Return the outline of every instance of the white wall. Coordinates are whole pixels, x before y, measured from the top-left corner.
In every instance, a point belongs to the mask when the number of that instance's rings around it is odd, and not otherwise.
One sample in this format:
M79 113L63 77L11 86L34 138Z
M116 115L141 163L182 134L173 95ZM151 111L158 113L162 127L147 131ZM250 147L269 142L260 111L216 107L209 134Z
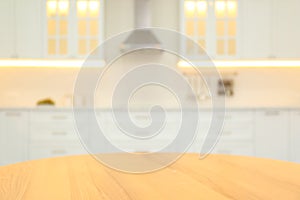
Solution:
M228 106L241 107L247 107L252 106L256 107L273 106L286 106L291 107L295 106L300 107L300 68L280 69L279 68L265 69L250 68L248 69L230 69L222 70L224 77L229 76L231 77L233 73L238 74L234 76L235 84L235 96L227 100ZM58 106L64 106L64 96L72 94L78 71L78 69L40 69L34 68L30 69L14 68L0 68L0 107L30 107L35 106L36 101L43 98L50 97L57 102ZM168 102L167 98L165 102Z

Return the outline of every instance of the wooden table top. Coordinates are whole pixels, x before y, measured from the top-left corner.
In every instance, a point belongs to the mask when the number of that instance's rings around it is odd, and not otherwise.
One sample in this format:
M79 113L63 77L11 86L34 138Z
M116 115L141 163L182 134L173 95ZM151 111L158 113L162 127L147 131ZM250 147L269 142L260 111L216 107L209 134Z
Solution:
M38 160L0 167L0 199L3 200L59 200L80 199L84 200L89 199L111 199L115 200L124 199L149 199L153 200L166 199L271 199L281 199L288 200L295 199L300 200L300 165L293 163L248 157L219 155L211 155L200 161L197 154L187 154L172 165L156 172L143 174L131 174L119 172L106 167L102 165L90 156L75 156Z

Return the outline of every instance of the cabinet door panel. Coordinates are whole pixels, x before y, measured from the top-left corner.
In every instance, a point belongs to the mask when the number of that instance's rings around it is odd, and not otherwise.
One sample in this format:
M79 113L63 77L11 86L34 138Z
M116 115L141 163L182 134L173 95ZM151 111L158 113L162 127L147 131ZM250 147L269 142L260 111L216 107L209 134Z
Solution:
M288 160L289 144L289 116L287 111L269 110L264 111L256 111L255 128L255 138L256 152L256 156L261 157L276 159L283 160Z
M291 137L290 141L291 147L291 161L298 162L300 163L300 111L296 111L291 113Z
M14 34L15 36L14 23L14 18L13 14L14 6L14 1L2 1L4 0L0 1L0 25L1 23L0 36L1 34L0 41L1 46L0 49L0 58L9 58L13 56L14 56L14 51L16 46L15 41Z
M1 164L9 164L23 161L27 160L28 129L28 112L10 111L6 111L8 112L3 112L2 121L1 133L0 137L1 137L0 141L1 145Z
M272 26L273 42L272 40L273 46L273 53L275 57L282 58L299 58L300 54L300 41L299 37L300 33L300 11L299 13L300 1L298 0L294 0L284 1L276 0L273 4L273 9L274 9L272 17L273 27Z
M240 7L241 27L242 32L241 37L241 58L266 58L270 56L271 52L271 40L272 42L271 33L271 0L243 0Z

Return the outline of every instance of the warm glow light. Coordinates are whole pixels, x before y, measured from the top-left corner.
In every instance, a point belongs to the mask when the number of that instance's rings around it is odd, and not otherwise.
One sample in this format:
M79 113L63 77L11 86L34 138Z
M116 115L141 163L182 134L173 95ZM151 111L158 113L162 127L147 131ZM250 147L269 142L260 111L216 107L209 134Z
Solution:
M99 10L99 2L97 1L90 1L89 4L89 8L90 16L98 16Z
M48 16L52 16L56 14L57 6L57 2L55 1L48 1L47 4L47 12Z
M79 16L85 16L87 13L87 5L88 7L87 1L77 1L77 9Z
M204 17L206 16L207 7L207 3L204 1L199 1L198 3L197 1L197 6L198 14L199 16Z
M235 1L229 1L228 0L227 5L228 10L235 10L237 6Z
M236 17L237 7L237 2L235 1L228 1L227 3L228 15L231 17Z
M58 8L59 12L59 14L64 16L68 15L69 7L69 2L67 1L59 1L58 6L59 10Z
M186 1L185 4L185 11L188 17L189 16L193 16L195 11L196 6L195 8L195 2L193 1Z
M81 60L34 60L24 59L20 59L12 60L8 59L6 60L0 60L0 66L1 68L10 67L20 67L49 68L57 68L55 67L64 68L77 68L82 67L83 63L85 66L92 67L101 67L105 66L105 62L102 60L89 61Z
M216 9L216 10L222 12L220 11L225 11L225 4L226 6L225 1L218 1L215 3Z
M249 68L253 67L257 68L262 67L267 67L274 68L272 67L293 68L300 68L300 60L255 60L257 61L249 60L236 60L234 61L216 61L210 62L212 61L202 62L196 62L195 67L216 67L225 68L238 67L240 68L245 67ZM189 63L184 61L180 61L179 63L178 61L178 67L183 68L188 68L193 66Z
M216 1L215 3L215 7L216 17L225 17L225 13L226 5L225 1Z

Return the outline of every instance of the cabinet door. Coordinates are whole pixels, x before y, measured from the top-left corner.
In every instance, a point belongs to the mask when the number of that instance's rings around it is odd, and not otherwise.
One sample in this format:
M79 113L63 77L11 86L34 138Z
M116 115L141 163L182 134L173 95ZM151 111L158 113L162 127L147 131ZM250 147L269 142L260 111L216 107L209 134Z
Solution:
M271 56L271 40L272 42L271 33L271 4L272 0L241 0L240 10L241 30L242 31L241 38L241 57L250 59L255 58L266 58Z
M300 11L299 13L300 1L298 0L292 0L286 1L278 0L274 0L272 5L273 9L272 14L272 38L273 48L272 53L274 57L281 58L299 58L300 54L300 37L299 39L300 31Z
M291 161L298 162L300 163L300 111L295 111L291 113L291 137L290 141L291 149Z
M0 49L0 58L9 58L14 56L16 45L14 35L15 35L14 28L14 17L13 13L14 9L14 1L9 0L11 1L0 1L0 25L1 23L0 36L1 34L0 41L1 46Z
M1 145L1 164L9 164L23 161L27 160L27 146L28 140L27 142L28 134L28 112L11 111L7 111L3 112L2 119L1 133L0 137L1 137L0 141Z
M287 111L273 110L267 110L263 111L257 111L255 119L255 134L256 156L281 160L288 160L288 155L289 149L288 151L289 141L289 116Z
M43 20L41 11L42 5L41 5L43 1L35 0L15 0L16 17L15 22L15 28L16 32L15 36L16 46L16 53L18 57L23 58L41 58L42 54L42 23L43 25L42 18Z

